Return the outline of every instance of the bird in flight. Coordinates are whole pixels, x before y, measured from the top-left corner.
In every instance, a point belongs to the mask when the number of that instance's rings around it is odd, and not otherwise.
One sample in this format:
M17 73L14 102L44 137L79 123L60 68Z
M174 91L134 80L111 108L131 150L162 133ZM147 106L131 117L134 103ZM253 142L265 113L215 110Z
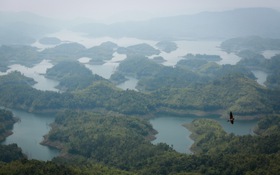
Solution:
M230 112L230 119L227 121L232 123L230 124L234 124L234 117L231 111Z

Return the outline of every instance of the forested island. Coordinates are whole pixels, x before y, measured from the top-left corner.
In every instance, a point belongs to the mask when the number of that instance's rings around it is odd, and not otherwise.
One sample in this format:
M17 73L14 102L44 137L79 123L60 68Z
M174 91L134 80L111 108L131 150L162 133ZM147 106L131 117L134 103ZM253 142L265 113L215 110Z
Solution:
M226 40L225 41L221 43L221 48L226 51L229 52L239 52L243 50L250 50L259 53L265 50L279 50L280 46L280 39L265 38L258 36L249 36L245 37L239 37Z
M161 41L157 43L156 46L165 52L169 53L176 50L178 48L177 44L171 41Z
M222 58L218 55L214 55L200 54L194 54L196 55L190 54L186 54L188 55L182 56L186 59L190 59L199 60L214 61L220 61L221 59Z
M134 46L129 46L125 48L122 47L118 48L117 52L120 54L135 55L141 55L146 56L157 55L161 52L148 44L144 43L141 44L133 45Z

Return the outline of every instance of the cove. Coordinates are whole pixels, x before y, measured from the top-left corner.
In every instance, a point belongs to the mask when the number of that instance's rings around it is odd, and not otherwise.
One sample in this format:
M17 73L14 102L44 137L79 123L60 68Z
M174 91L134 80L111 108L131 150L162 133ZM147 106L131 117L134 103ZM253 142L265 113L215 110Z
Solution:
M178 152L183 153L191 154L190 148L193 143L193 141L190 137L191 132L186 128L183 125L183 124L192 122L193 120L199 118L196 116L181 117L179 116L160 116L150 120L150 122L155 130L157 130L158 134L156 135L156 139L152 141L153 144L162 143L160 142L165 143L172 147ZM236 120L234 125L229 124L226 119L221 119L217 117L213 117L212 119L217 120L221 125L227 133L232 133L236 135L242 135L253 134L253 129L256 125L258 121L259 120L254 120L244 121Z
M59 150L52 148L47 147L40 144L43 140L43 136L47 134L51 128L50 125L55 120L54 116L48 115L41 115L24 112L19 110L8 109L12 111L15 117L19 118L19 122L15 123L12 130L13 134L6 138L2 143L6 145L10 144L15 143L22 149L23 153L27 155L29 159L34 159L46 161L50 160L55 157L59 155Z

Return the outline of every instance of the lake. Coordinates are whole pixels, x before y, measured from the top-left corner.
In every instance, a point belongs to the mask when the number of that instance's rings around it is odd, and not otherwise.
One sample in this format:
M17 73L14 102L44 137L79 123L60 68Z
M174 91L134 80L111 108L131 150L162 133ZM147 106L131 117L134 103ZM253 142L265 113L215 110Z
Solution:
M268 74L266 72L259 70L252 70L252 72L257 79L256 81L261 85L264 86L266 85L264 84L267 78Z
M21 122L16 123L13 130L14 134L8 137L4 143L4 144L17 143L30 158L42 160L49 160L58 155L60 152L38 144L43 140L43 135L47 134L50 129L49 124L53 122L54 118L51 116L44 116L27 113L26 112L13 110L16 116L20 118ZM189 137L190 133L182 124L190 122L196 117L183 118L183 117L166 116L168 117L160 117L150 120L153 126L159 133L155 136L158 138L152 142L155 143L163 142L173 146L173 148L179 152L186 153L191 153L189 149L193 142ZM222 59L218 64L235 64L241 59L238 56L224 52L219 48L221 41L176 41L178 49L170 53L161 52L160 54L166 61L162 65L173 66L185 55L189 53L196 54L203 54L220 55ZM99 45L104 42L109 41L113 42L122 47L126 47L132 45L146 43L156 48L157 41L143 40L132 38L112 38L108 37L96 38L88 38L82 33L66 31L52 34L48 36L56 37L65 42L78 42L88 48ZM0 73L0 75L6 74L11 71L18 70L26 76L32 78L37 82L33 87L40 90L60 91L56 87L60 82L46 78L42 74L46 73L47 69L53 66L48 60L43 60L43 61L31 68L16 64L10 66L10 69L4 73ZM81 58L78 60L82 63L94 73L100 75L108 80L117 68L120 61L124 60L126 56L115 52L112 59L107 61L102 65L93 65L89 64L90 58ZM254 121L236 121L235 125L231 125L224 119L217 119L227 132L232 132L239 135L250 134L252 128L258 122ZM127 77L128 81L118 85L119 88L136 90L136 87L138 80L132 77ZM257 78L258 82L263 85L265 81L267 74L261 71L255 71L254 74ZM45 46L37 42L33 44L41 49L55 46ZM265 52L267 57L275 53L269 52Z
M46 161L51 159L59 155L59 150L52 148L47 147L40 144L43 140L43 136L47 134L50 130L51 129L50 124L54 122L55 118L54 116L48 115L40 115L29 113L23 111L17 110L10 110L13 112L14 116L20 119L17 123L14 124L13 129L13 134L6 138L6 139L1 143L6 145L9 144L16 143L18 146L22 148L23 153L27 155L29 160L30 159L34 159Z
M266 50L262 52L262 55L267 59L269 59L274 56L280 54L280 50Z
M159 116L161 117L154 118L149 121L152 125L154 129L158 131L158 134L156 135L156 139L151 142L154 144L160 143L162 142L167 144L173 147L177 152L190 154L191 153L190 148L193 143L193 139L192 141L189 136L190 136L191 132L183 126L183 124L192 122L195 119L199 117L193 116L184 117L172 116ZM226 121L228 120L226 119L222 119L215 117L213 119L217 120L221 125L227 133L233 133L237 135L242 135L253 134L252 129L253 131L254 125L255 127L258 121L259 120L242 121L238 121L237 119L233 125Z
M169 53L161 52L159 56L161 56L167 61L161 64L168 66L174 66L179 60L183 59L183 56L189 53L196 54L201 54L220 55L223 60L216 62L219 64L236 64L241 58L232 53L227 53L221 50L220 47L221 41L211 41L207 40L201 41L184 40L182 41L175 41L178 47L175 51ZM93 38L89 38L84 34L65 30L60 32L55 33L48 35L51 37L56 37L64 42L77 42L83 45L88 48L99 45L104 42L110 41L115 43L122 47L125 47L137 44L146 43L156 48L157 41L145 40L123 37L125 38L113 38L109 37ZM49 67L50 69L53 65L47 60L43 60L42 62L38 64L31 68L26 67L18 64L10 66L10 68L7 72L3 73L0 72L0 75L2 75L12 71L17 70L24 74L25 76L33 78L37 83L33 87L37 89L42 90L59 91L56 87L60 82L50 79L46 78L41 74L44 74ZM111 75L115 72L119 64L119 62L125 59L126 55L115 52L112 59L107 61L102 65L95 65L89 64L90 58L83 57L77 60L82 63L95 74L102 76L104 78L109 79ZM117 86L123 90L130 89L136 90L136 86L139 80L131 77L127 77L128 79L127 81ZM258 82L262 85L266 78L267 74L261 71L257 71L259 72L254 73L256 77ZM39 44L38 41L32 44L40 49L44 49L50 47L54 47L54 45L51 46L47 45ZM278 53L275 51L268 51L263 53L265 56L276 54ZM150 57L151 58L159 55L155 55Z
M44 60L30 68L22 65L16 64L9 66L9 68L6 72L2 73L0 73L0 75L4 75L9 73L13 71L18 71L20 72L27 77L33 78L37 83L34 84L33 87L39 90L46 91L46 90L59 92L57 91L59 91L56 87L59 83L58 81L46 78L45 78L43 74L45 74L47 69L52 67L53 66L50 62L49 60Z

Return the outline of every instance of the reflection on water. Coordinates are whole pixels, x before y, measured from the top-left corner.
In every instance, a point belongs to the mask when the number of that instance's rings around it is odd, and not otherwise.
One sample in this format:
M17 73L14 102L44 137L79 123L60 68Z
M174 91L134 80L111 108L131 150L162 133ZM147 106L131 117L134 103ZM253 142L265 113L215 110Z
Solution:
M43 136L49 132L51 123L54 122L54 116L46 116L28 113L23 111L15 110L11 110L16 117L20 119L17 123L14 124L13 130L13 134L6 138L6 140L1 144L6 144L4 145L15 143L20 147L22 148L23 152L23 153L27 155L29 159L34 159L43 160L45 161L50 160L54 157L59 155L59 151L42 145L39 143L43 140Z
M193 120L197 118L198 117L193 116L187 117L165 116L161 116L150 120L150 122L153 126L154 129L158 131L158 134L156 135L156 139L151 142L155 144L162 142L167 144L173 147L177 152L184 153L191 153L190 148L193 143L193 141L189 137L191 133L188 129L183 126L183 124L192 122ZM233 133L236 135L242 135L253 134L252 130L256 125L258 121L256 120L244 121L236 120L234 125L230 124L226 119L214 118L212 118L218 121L227 133Z

